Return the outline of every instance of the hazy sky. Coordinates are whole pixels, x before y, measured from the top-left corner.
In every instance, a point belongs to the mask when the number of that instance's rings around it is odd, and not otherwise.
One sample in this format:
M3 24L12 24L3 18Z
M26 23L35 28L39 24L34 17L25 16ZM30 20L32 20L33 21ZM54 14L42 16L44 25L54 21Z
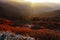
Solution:
M60 0L10 0L11 1L21 2L21 1L24 1L24 2L32 2L32 3L44 3L45 2L45 3L57 3L60 4ZM3 1L3 0L0 0L0 1ZM9 1L7 0L7 1ZM5 1L6 1L6 0Z

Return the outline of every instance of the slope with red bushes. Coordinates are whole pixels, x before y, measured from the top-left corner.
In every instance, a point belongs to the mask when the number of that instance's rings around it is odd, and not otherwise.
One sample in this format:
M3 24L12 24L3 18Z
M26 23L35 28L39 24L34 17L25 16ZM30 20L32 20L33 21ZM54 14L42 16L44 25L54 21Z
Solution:
M31 36L36 37L44 37L46 34L46 37L49 33L49 35L53 35L55 37L60 37L60 32L54 31L56 30L46 29L47 28L43 29L33 30L29 28L23 27L16 27L8 25L9 24L12 22L9 20L8 21L4 20L5 21L1 24L0 25L0 31L10 31L16 33L27 33ZM2 20L1 18L0 22Z

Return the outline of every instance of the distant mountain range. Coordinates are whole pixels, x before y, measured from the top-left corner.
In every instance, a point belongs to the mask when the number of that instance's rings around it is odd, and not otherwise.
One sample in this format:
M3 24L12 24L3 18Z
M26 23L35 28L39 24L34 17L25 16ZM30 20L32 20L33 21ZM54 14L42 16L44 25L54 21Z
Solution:
M48 17L46 18L51 17L60 17L60 10L53 10L55 11L45 12L44 12L40 14L41 13L35 14L39 17Z
M22 3L18 4L20 3L10 2L0 2L0 16L2 17L15 18L20 18L22 16L27 17L32 16L45 17L60 17L60 5L58 4L51 3L47 3L45 4L46 3L37 4L39 5L35 4L32 4L35 6L31 7L29 4L25 3Z

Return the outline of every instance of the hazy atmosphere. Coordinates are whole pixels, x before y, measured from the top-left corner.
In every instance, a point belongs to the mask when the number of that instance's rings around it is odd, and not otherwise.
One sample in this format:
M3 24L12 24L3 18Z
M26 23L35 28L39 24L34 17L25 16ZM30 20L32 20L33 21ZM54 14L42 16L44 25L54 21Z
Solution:
M28 2L23 3L23 2L17 2L15 1L14 2L13 1L11 2L11 1L5 1L5 0L4 1L2 0L2 2L0 2L1 5L0 5L0 7L4 8L5 11L5 13L3 14L10 16L10 15L13 16L14 15L14 18L16 15L18 18L20 15L23 15L26 16L26 17L29 16L30 17L31 16L41 15L41 18L43 15L44 17L47 16L48 17L48 14L50 16L52 15L52 16L57 16L58 15L60 16L59 14L60 14L60 13L54 13L54 11L56 11L56 10L60 10L60 4L57 4L57 3L28 3ZM1 12L4 10L1 10ZM52 13L49 13L49 12L52 12ZM47 13L48 12L48 13ZM18 15L18 16L17 16Z
M60 40L60 0L0 0L0 40Z

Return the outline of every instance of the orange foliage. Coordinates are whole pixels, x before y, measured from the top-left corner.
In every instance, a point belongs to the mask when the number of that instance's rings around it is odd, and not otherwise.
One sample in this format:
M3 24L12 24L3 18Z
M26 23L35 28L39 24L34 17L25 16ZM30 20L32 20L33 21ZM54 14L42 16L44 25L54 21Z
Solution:
M44 36L45 34L49 34L53 35L60 36L60 32L58 35L56 32L57 31L46 29L33 30L29 28L20 27L16 27L7 25L4 23L5 24L0 24L0 31L4 31L2 30L7 31L9 31L17 33L27 33L32 36L36 36L34 37L39 36ZM10 23L12 21L7 20L9 21L4 21ZM2 20L2 19L1 18L1 20Z

